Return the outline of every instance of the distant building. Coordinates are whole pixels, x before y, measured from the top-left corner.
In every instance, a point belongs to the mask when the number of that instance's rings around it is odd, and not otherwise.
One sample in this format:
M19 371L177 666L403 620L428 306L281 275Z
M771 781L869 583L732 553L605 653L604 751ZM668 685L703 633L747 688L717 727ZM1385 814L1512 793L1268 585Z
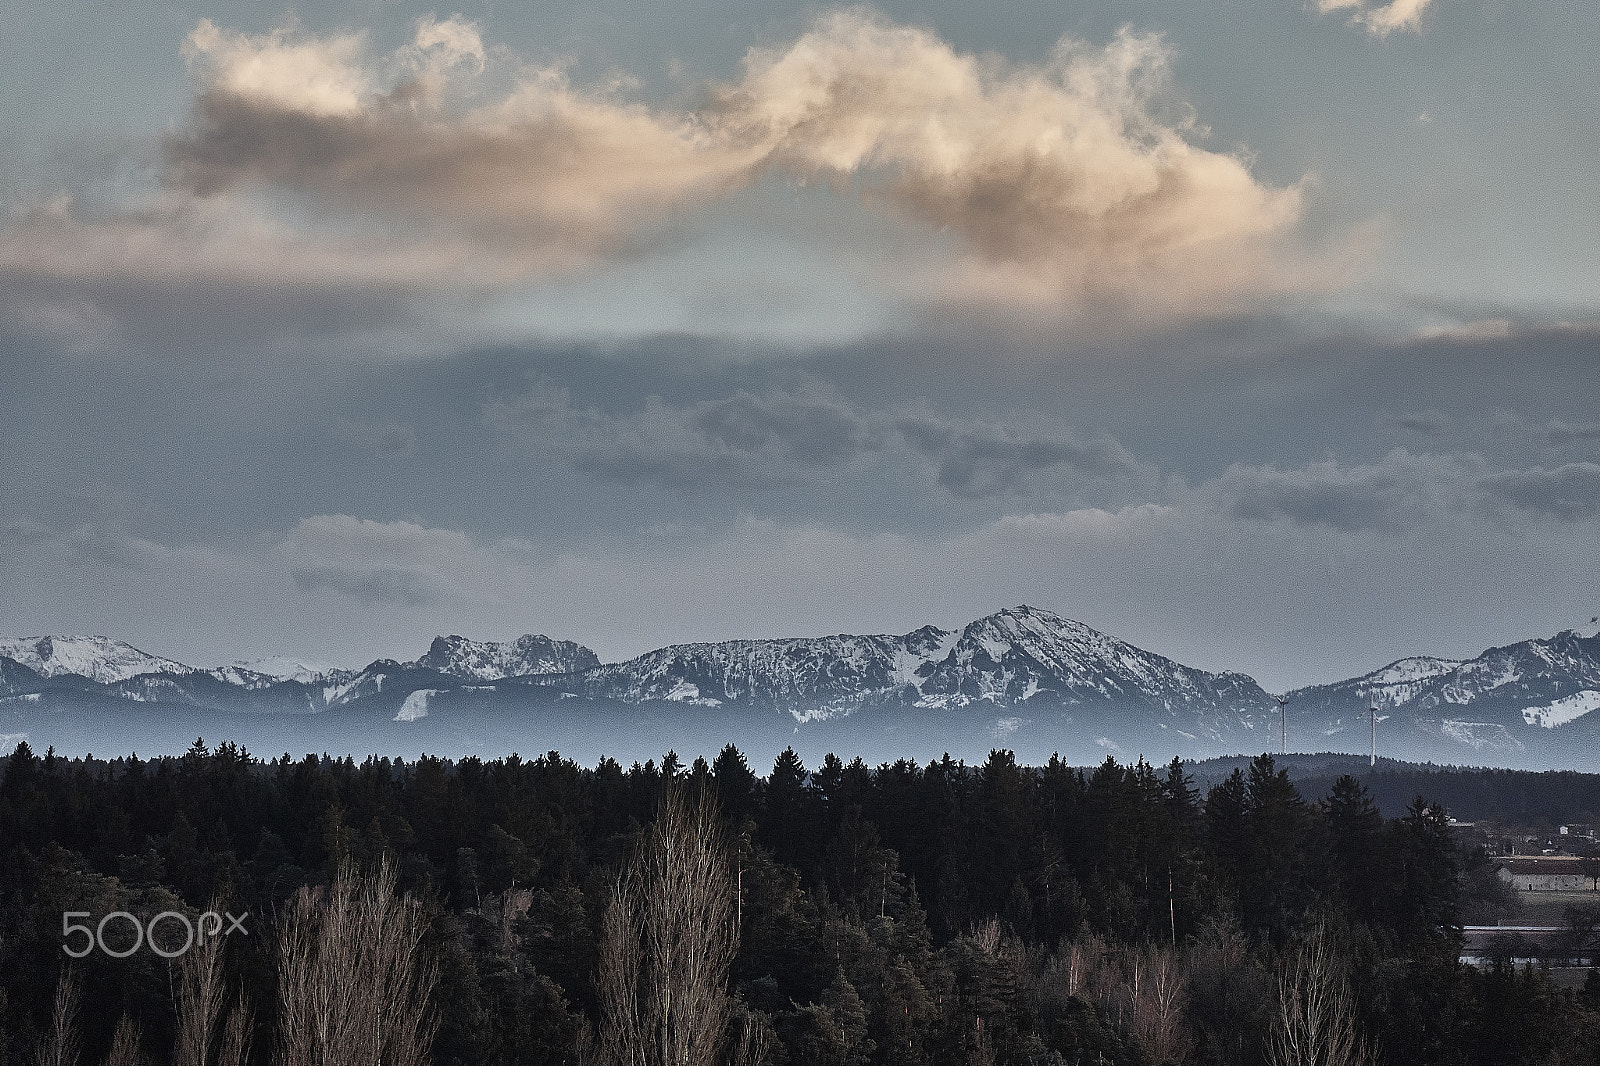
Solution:
M1511 856L1497 860L1498 876L1522 891L1587 891L1593 882L1585 870L1586 859L1569 856Z

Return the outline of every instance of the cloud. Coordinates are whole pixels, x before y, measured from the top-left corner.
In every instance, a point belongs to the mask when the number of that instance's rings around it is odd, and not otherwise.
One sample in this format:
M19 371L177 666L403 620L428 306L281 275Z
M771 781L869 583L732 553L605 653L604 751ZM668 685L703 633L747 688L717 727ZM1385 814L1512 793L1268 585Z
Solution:
M1380 419L1383 425L1404 430L1428 437L1439 437L1449 428L1449 417L1434 408L1421 411L1409 412L1392 415L1385 415Z
M1212 310L1265 294L1326 284L1328 269L1307 267L1295 246L1305 190L1258 182L1244 155L1201 148L1206 132L1171 88L1169 51L1159 38L1125 31L1102 48L1065 38L1042 64L1018 64L960 53L930 32L852 10L823 16L787 47L751 50L737 80L702 86L703 107L648 106L629 98L630 80L576 85L564 64L526 67L461 18L422 21L404 47L376 55L362 32L316 36L293 24L251 35L201 21L182 46L196 85L190 116L161 143L161 187L110 193L100 202L58 197L0 224L0 313L30 329L97 347L126 332L148 337L368 331L438 310L440 302L506 299L541 281L636 257L665 238L670 223L769 178L831 187L844 210L874 210L933 249L875 281L916 306L992 306L1054 316L1095 308L1122 313Z
M1273 466L1231 465L1217 478L1201 486L1199 493L1231 517L1261 521L1286 520L1301 525L1322 526L1346 532L1373 530L1395 532L1409 527L1421 520L1463 510L1468 504L1470 480L1460 461L1452 457L1419 456L1397 449L1379 462L1344 466L1331 459L1315 462L1298 469L1281 470Z
M1422 16L1433 0L1391 0L1389 4L1373 9L1361 19L1372 33L1382 36L1397 30L1420 32Z
M410 521L385 522L335 514L301 518L271 550L274 558L298 589L305 592L330 591L367 606L384 605L420 606L460 598L500 568L492 558L496 552L458 531L433 529Z
M494 279L512 276L503 263L461 239L406 240L348 230L312 232L287 225L250 204L228 201L207 202L165 193L137 206L110 207L57 198L0 224L0 321L72 348L96 350L130 337L160 347L216 349L224 345L271 340L288 332L299 338L341 334L347 337L386 325L414 320L425 307L468 295Z
M343 34L320 39L296 33L291 25L256 37L220 29L204 18L184 42L181 53L203 72L213 91L237 98L258 100L267 105L320 117L356 114L375 87L371 75L359 65L365 48L365 34Z
M377 455L391 457L411 454L416 448L416 433L414 427L408 424L388 421L372 421L360 419L340 418L335 421L333 428L335 435L359 446Z
M1143 480L1153 475L1153 468L1136 460L1124 447L1109 437L1085 439L1066 433L1043 434L1022 432L1009 427L954 422L927 416L913 416L897 420L896 429L913 449L937 461L938 483L954 496L968 498L1028 494L1027 474L1055 469L1083 477L1121 481Z
M852 461L882 447L881 434L869 421L836 398L778 393L754 394L740 390L729 397L674 406L653 395L636 411L613 413L576 405L567 388L538 382L516 397L485 404L484 421L510 443L559 460L595 477L625 483L655 483L675 487L766 488L791 481L822 468Z
M695 406L688 420L712 440L747 453L772 448L797 462L819 466L844 461L882 446L882 436L848 406L837 400L778 394L759 397L742 390L728 398Z
M1352 10L1351 24L1364 26L1371 35L1382 37L1398 30L1420 32L1423 15L1434 0L1391 0L1387 3L1372 7L1364 0L1316 0L1317 9L1323 13Z
M567 388L539 383L514 398L489 402L483 418L508 441L568 463L589 474L626 483L652 482L672 486L769 488L805 480L827 482L838 475L835 467L881 458L886 464L898 456L923 466L950 496L966 499L1032 495L1042 488L1029 479L1047 473L1124 488L1157 482L1155 467L1139 461L1110 436L1082 437L1066 430L1042 431L948 417L927 410L864 412L828 393L772 390L759 394L740 390L727 397L674 406L651 396L637 412L608 413L575 405Z
M1555 468L1534 468L1496 473L1484 477L1480 484L1494 499L1508 503L1524 510L1565 520L1589 519L1600 515L1600 464L1588 462L1566 464Z
M969 254L958 281L968 293L1004 303L1146 296L1167 304L1205 303L1233 294L1277 287L1286 265L1276 245L1295 228L1302 211L1302 188L1273 188L1256 181L1243 157L1201 149L1193 141L1202 133L1185 107L1171 99L1168 50L1159 38L1123 31L1103 49L1063 38L1044 65L1015 65L958 53L928 31L891 24L858 11L827 15L788 49L752 51L741 82L721 92L721 118L746 139L767 145L771 165L844 183L860 178L876 184L867 197L962 238Z
M1558 420L1554 420L1543 431L1544 440L1550 444L1559 446L1600 441L1600 423L1583 423L1573 424Z
M1495 341L1509 338L1513 332L1512 324L1507 318L1490 319L1440 326L1434 326L1423 330L1419 335L1422 339L1479 342Z
M379 64L367 59L360 38L321 40L288 30L255 38L221 35L204 22L186 46L201 84L191 123L166 145L170 181L204 198L251 186L292 190L340 213L380 217L465 235L514 257L530 275L570 268L621 246L636 230L693 201L711 198L748 180L760 148L740 149L715 136L696 115L660 112L617 99L609 91L575 88L559 65L519 76L510 91L477 104L466 104L467 85L479 76L486 54L474 26L458 21L421 24L411 45ZM379 66L397 69L400 74L382 78Z
M1402 532L1433 523L1458 521L1467 516L1504 522L1519 518L1578 522L1600 517L1600 464L1582 462L1553 467L1489 469L1481 458L1470 455L1417 455L1398 448L1377 462L1344 465L1329 459L1294 469L1234 464L1219 476L1196 487L1188 496L1191 506L1215 508L1230 517L1256 521L1284 520L1304 526L1322 526L1344 532Z
M415 606L436 602L439 596L424 573L399 567L383 566L295 566L289 572L296 586L303 591L332 590L365 605L393 604Z
M716 492L738 501L741 492L810 487L832 492L847 469L853 483L902 484L922 477L949 502L978 503L991 515L1024 499L1038 506L1069 506L1093 512L1148 505L1251 522L1280 522L1345 532L1401 533L1470 516L1502 522L1532 519L1587 520L1600 506L1595 464L1525 468L1497 465L1474 453L1418 453L1400 447L1377 459L1353 463L1329 457L1294 466L1233 463L1214 476L1189 482L1133 452L1113 437L1038 422L964 419L923 407L866 411L816 386L756 392L737 390L725 397L674 404L652 395L636 408L610 411L576 402L567 388L542 382L483 407L483 420L508 444L603 481ZM1428 437L1440 437L1450 425L1444 413L1430 409L1382 418L1384 423ZM1589 439L1561 423L1553 430L1561 439Z

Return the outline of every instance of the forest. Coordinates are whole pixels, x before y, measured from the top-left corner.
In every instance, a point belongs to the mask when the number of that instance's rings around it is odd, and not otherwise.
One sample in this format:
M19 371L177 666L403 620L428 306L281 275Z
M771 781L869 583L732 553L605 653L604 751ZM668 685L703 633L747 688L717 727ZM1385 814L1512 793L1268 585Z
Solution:
M231 744L196 744L181 758L65 759L18 745L0 776L0 1066L215 1066L596 1064L600 1066L915 1066L921 1064L1348 1066L1387 1064L1600 1064L1600 973L1560 988L1546 968L1499 958L1477 967L1460 963L1460 930L1515 908L1481 848L1458 842L1437 799L1417 794L1400 817L1384 819L1361 779L1344 775L1308 796L1265 754L1202 792L1179 763L1021 766L1003 749L976 766L949 759L868 766L831 757L809 768L790 750L758 769L731 745L710 761L580 766L554 752L532 759L258 758Z

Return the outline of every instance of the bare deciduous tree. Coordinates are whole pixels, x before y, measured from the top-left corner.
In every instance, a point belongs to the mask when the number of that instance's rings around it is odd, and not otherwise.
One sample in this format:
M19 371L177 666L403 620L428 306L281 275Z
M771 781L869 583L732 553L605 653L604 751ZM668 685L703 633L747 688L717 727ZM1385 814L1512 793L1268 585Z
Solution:
M249 1059L253 1018L247 998L242 991L228 1018L222 1034L222 1043L217 1060L217 1066L245 1066Z
M1128 999L1129 1034L1145 1057L1153 1063L1169 1064L1183 1062L1188 1050L1188 1036L1184 1022L1186 1010L1186 981L1176 950L1152 945L1141 951L1129 951L1123 967Z
M207 1066L225 996L222 960L224 939L217 931L207 932L206 923L202 917L197 940L180 959L181 978L176 998L177 1030L173 1054L174 1066ZM222 907L214 900L209 912L220 913Z
M220 918L210 928L204 916L196 923L197 933L192 948L183 955L180 963L181 979L176 999L177 1028L172 1059L174 1066L245 1066L249 1051L251 1014L246 996L241 990L234 1008L224 1019L223 1013L226 991L223 961L225 940L220 930ZM220 901L213 900L206 914L213 918L224 910Z
M411 897L396 898L396 873L387 860L367 875L346 864L332 885L315 891L303 889L296 895L279 938L279 1009L277 1059L279 1066L423 1066L428 1058L436 1023L429 1005L438 970L421 952L426 923L419 904Z
M80 1050L80 1040L76 1026L79 992L75 974L68 968L63 970L59 978L53 1003L50 1026L36 1051L37 1066L76 1066Z
M737 1009L738 1036L729 1059L730 1066L764 1066L768 1058L770 1041L769 1029L761 1016L741 1003Z
M737 950L734 887L729 850L708 797L691 800L679 789L670 789L630 863L617 880L604 923L597 982L603 1014L599 1043L600 1060L608 1066L714 1066L723 1050L732 1004L726 988L728 972Z
M120 1018L114 1032L112 1044L106 1060L106 1066L147 1066L138 1029L130 1016L124 1013Z
M1148 945L1140 949L1130 945L1114 945L1093 934L1064 948L1064 958L1055 966L1073 993L1097 1003L1123 1034L1133 1042L1150 1063L1182 1063L1188 1052L1186 977L1177 951L1167 946Z
M1268 1047L1268 1059L1272 1066L1365 1066L1369 1058L1367 1048L1358 1033L1354 998L1342 963L1327 927L1319 924L1299 947L1286 958L1280 971L1276 1013Z

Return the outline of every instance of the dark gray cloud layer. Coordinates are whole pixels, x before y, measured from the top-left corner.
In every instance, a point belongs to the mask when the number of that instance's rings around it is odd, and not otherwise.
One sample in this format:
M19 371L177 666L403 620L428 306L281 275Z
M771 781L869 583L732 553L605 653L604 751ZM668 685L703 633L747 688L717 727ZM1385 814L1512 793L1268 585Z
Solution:
M1011 512L1209 500L1238 519L1308 521L1346 529L1399 529L1449 513L1590 515L1595 441L1576 429L1590 424L1600 346L1592 333L1517 335L1486 344L1312 344L1244 364L1218 365L1200 333L1182 358L1146 349L1043 365L980 356L981 339L947 357L933 346L859 345L802 358L739 361L709 345L671 337L623 346L499 349L407 364L199 365L137 357L111 363L13 339L0 346L9 387L0 401L0 437L10 472L0 491L8 510L59 529L117 524L135 534L262 530L317 512L409 518L486 535L582 536L695 515L801 517L857 528L938 531ZM1394 422L1395 411L1426 412L1427 436Z
M1479 484L1493 497L1523 509L1567 520L1589 519L1600 515L1600 464L1591 462L1565 464L1552 469L1540 468L1500 472L1484 476Z
M1121 498L1156 485L1156 472L1107 435L1084 438L1065 427L1050 431L943 416L925 408L862 411L813 385L795 392L738 390L726 397L673 406L651 395L639 410L614 415L574 406L568 389L537 383L520 396L486 404L484 419L510 441L604 479L628 483L650 482L708 490L832 481L841 466L879 464L872 477L886 480L896 464L912 477L920 470L944 492L959 499L1029 498L1065 484L1091 484Z
M291 567L289 573L296 587L307 592L326 590L344 595L365 606L392 605L406 607L415 607L432 603L439 599L437 591L429 586L424 577L413 571L398 567L346 567L324 565Z
M1551 423L1544 431L1544 439L1556 446L1583 444L1600 442L1600 423L1591 423L1571 424L1558 420Z
M1469 341L1299 343L1228 364L1241 334L1195 332L1180 353L1133 346L1103 360L1081 355L1047 365L980 355L1004 350L1004 338L883 343L759 358L683 336L621 345L490 349L413 362L209 364L131 356L122 362L7 343L0 434L9 476L0 485L0 597L14 631L109 630L185 658L285 651L369 657L417 652L434 629L500 636L541 629L621 654L672 639L955 623L1009 601L1037 601L1204 665L1236 667L1295 682L1351 673L1387 650L1454 652L1552 629L1600 595L1583 562L1600 543L1600 443L1574 433L1554 444L1548 427L1590 424L1600 343L1572 330ZM1394 419L1395 412L1428 412L1426 435Z

